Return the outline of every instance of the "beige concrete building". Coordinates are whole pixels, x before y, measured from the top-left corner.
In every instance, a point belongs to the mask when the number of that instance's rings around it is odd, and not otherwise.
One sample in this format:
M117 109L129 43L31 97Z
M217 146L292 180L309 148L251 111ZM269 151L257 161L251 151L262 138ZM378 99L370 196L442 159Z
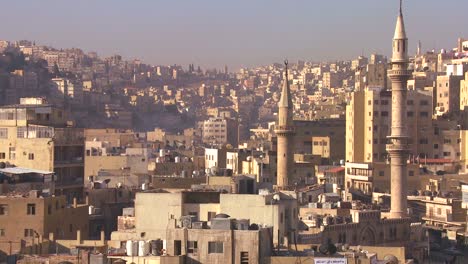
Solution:
M203 122L203 128L202 132L203 138L203 142L206 144L224 145L229 144L234 147L237 147L239 140L239 125L237 121L233 119L225 118L211 118Z
M157 127L154 131L147 132L147 142L160 142L159 148L165 148L166 146L170 146L177 147L184 146L188 148L192 147L194 142L199 135L196 134L196 130L192 128L185 129L182 134L179 133L175 134L167 132Z
M382 63L376 64L368 64L364 67L357 69L355 73L355 91L362 91L369 88L380 87L387 88L387 83L386 64Z
M294 153L303 154L310 154L313 150L313 137L329 137L330 143L330 161L337 162L345 158L346 123L345 118L339 118L335 119L311 120L310 121L300 120L294 120L293 124L295 129L295 133L293 142L294 144Z
M83 130L81 129L66 127L66 116L63 111L46 104L25 104L31 101L24 101L23 104L0 107L0 161L10 165L46 171L54 171L56 175L56 194L65 194L70 203L73 197L79 197L82 195L84 166L84 143Z
M391 110L391 92L379 89L375 90L370 89L365 91L357 92L352 93L350 102L346 109L346 116L347 120L346 129L346 161L351 162L367 162L384 161L388 159L388 156L386 148L387 138L390 134ZM414 156L429 157L433 157L436 150L430 143L436 135L433 134L432 108L432 96L427 92L422 91L410 90L407 95L406 106L407 129L411 139L410 154Z
M460 158L461 172L468 173L468 130L461 130L460 133L460 154L461 152Z
M245 220L238 220L230 218L211 218L211 229L194 229L193 226L188 228L177 227L174 220L170 222L167 231L167 254L175 256L182 255L186 255L186 263L228 263L239 264L250 263L254 264L265 263L272 250L272 243L271 238L272 232L271 228L259 228L256 230L249 230L249 222Z
M23 195L12 195L0 196L0 242L0 250L9 254L14 254L19 252L21 247L35 245L35 252L39 252L37 248L39 243L44 239L49 238L49 234L58 239L70 239L75 236L76 232L80 230L83 238L86 238L88 233L88 205L78 204L74 201L73 205L69 207L65 196L41 196L40 191L32 191Z
M371 195L373 192L384 193L390 193L391 187L391 177L390 164L385 162L361 163L355 163L347 162L345 165L345 185L347 192L359 191L367 195ZM409 192L422 189L420 172L419 168L419 164L413 164L408 164L408 175L406 184Z
M460 82L460 102L461 120L461 124L464 129L468 129L468 72L466 72L464 78L465 79Z
M135 223L136 227L134 231L117 232L113 232L111 236L112 240L131 240L166 239L166 228L172 219L179 219L183 216L191 215L195 217L196 221L209 221L216 215L222 213L227 214L234 218L243 219L249 219L251 224L255 223L260 225L273 227L274 231L273 240L275 244L287 241L292 241L293 235L292 230L297 229L298 217L298 209L296 199L284 193L280 193L273 198L274 194L262 195L234 194L221 194L217 192L195 192L161 193L141 192L136 194L135 207ZM147 209L152 207L152 211Z
M133 130L121 129L116 129L111 128L107 129L85 129L84 134L86 141L100 141L108 143L108 147L124 147L137 142L137 138L135 133Z
M461 100L461 91L460 86L464 76L449 75L451 76L437 76L436 99L436 114L439 115L455 112L454 113L458 112L461 106L460 104Z
M342 79L339 73L335 72L325 72L323 73L322 82L322 87L325 88L337 88L342 86Z

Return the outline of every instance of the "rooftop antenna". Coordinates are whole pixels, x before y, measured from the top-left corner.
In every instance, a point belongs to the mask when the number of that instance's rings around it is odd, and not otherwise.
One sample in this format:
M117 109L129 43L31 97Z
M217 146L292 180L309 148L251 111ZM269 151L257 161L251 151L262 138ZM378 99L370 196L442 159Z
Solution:
M402 14L402 7L403 3L402 5L403 0L400 0L400 7L399 10L401 16Z

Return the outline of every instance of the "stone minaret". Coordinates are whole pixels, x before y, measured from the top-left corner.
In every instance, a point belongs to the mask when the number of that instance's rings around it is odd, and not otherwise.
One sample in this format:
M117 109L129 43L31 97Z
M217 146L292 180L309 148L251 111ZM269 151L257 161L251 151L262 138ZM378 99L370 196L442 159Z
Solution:
M294 134L293 115L293 107L288 78L288 62L285 60L285 71L284 82L278 107L279 107L278 114L278 123L275 132L277 136L277 187L282 188L287 187L289 183L287 179L291 177L291 170L294 161L293 156L293 138Z
M391 134L389 137L389 143L387 146L387 150L391 159L391 205L390 218L403 218L407 217L407 162L409 152L406 113L407 82L411 75L410 71L408 71L408 40L406 36L402 11L402 5L400 0L400 11L397 19L395 33L393 41L393 53L391 63L391 68L388 72L388 76L391 80L392 84L392 115Z

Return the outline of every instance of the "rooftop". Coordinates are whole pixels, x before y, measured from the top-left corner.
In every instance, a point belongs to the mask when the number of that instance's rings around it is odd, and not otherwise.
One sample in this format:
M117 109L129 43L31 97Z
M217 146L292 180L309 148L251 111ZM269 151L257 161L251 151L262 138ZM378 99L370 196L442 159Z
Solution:
M54 172L48 171L39 170L27 168L17 167L8 167L10 168L6 168L0 169L0 173L17 174L27 174L31 173L42 174L54 174Z

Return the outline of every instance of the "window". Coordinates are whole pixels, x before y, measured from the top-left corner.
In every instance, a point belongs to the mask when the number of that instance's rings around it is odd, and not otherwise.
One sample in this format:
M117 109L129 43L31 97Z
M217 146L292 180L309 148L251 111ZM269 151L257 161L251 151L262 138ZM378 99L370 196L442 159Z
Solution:
M422 112L420 112L420 117L428 117L429 116L428 112L424 111Z
M50 203L47 208L47 209L49 216L52 212L52 206Z
M34 233L33 229L24 229L24 237L33 237Z
M1 204L0 207L0 215L8 215L8 205L4 204Z
M249 253L247 252L241 252L240 255L240 263L243 264L249 264Z
M6 158L6 154L4 152L0 152L0 159L5 159Z
M27 204L27 215L35 215L36 209L35 211L36 207L35 204Z
M381 100L381 105L388 105L388 100Z
M407 100L407 105L413 105L414 103L414 101L412 100Z
M382 117L388 117L388 112L386 111L382 111L381 114Z
M437 214L440 215L442 214L442 212L441 208L437 208Z
M384 176L384 171L379 171L379 176L382 176L380 177Z
M16 151L15 147L9 147L9 158L10 160L14 160L16 157Z
M414 171L412 170L411 169L408 173L409 176L414 176Z
M224 252L223 247L223 242L213 241L212 242L208 242L208 252L209 254L216 253L222 253Z
M0 138L8 138L8 129L6 128L0 128Z
M0 237L6 236L5 235L5 229L1 228L3 229L0 229Z
M216 212L208 212L208 221L209 221L213 218L215 218L216 214Z
M420 103L420 105L424 106L429 104L430 103L426 100L421 100Z
M438 144L434 144L434 149L438 149L439 145L438 147Z
M30 160L34 160L34 153L29 153L28 158Z
M410 111L407 112L407 117L413 117L414 116L414 112Z
M196 241L187 241L187 253L196 254L198 251L198 242Z
M446 157L451 155L451 152L443 152L443 155Z

